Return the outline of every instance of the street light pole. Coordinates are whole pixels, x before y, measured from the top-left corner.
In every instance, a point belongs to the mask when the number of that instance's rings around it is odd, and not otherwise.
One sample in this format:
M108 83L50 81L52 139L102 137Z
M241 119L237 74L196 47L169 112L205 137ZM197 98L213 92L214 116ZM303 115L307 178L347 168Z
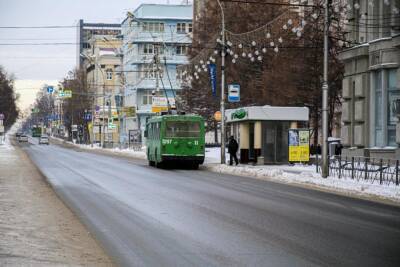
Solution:
M323 65L324 69L323 71L322 100L322 137L323 141L322 148L322 177L325 178L329 176L329 170L328 166L329 162L328 155L328 94L329 90L328 79L328 60L329 42L328 38L329 28L329 0L325 0L325 7L324 30L324 61Z
M220 8L221 9L222 25L222 38L221 46L222 44L221 59L221 100L220 104L221 118L221 164L225 164L226 163L225 154L225 54L226 56L225 49L225 26L224 11L221 3L220 0L217 0Z

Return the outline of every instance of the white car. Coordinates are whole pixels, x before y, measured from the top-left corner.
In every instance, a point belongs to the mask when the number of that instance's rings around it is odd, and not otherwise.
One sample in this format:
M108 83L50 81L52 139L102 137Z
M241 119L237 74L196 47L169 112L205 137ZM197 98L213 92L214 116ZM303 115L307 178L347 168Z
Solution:
M28 142L28 136L26 134L22 134L18 137L18 141L21 142Z
M39 144L45 144L49 145L49 139L47 135L41 135L39 138Z

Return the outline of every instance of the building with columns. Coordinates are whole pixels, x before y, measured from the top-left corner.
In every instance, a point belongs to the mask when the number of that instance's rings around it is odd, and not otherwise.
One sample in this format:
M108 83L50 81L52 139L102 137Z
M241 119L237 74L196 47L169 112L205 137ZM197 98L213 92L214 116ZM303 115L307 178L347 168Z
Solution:
M226 110L227 131L228 136L233 135L239 144L240 163L244 163L255 162L263 164L279 164L288 163L288 156L289 146L288 141L289 129L298 128L308 128L309 114L309 109L306 107L287 107L267 106L258 106L244 107L236 109L230 109Z
M340 54L340 59L345 63L345 72L343 82L342 121L341 138L344 147L343 156L362 156L382 158L399 158L399 152L398 145L400 133L396 128L398 121L396 114L396 103L400 98L400 72L399 68L400 58L400 19L399 12L400 0L348 0L351 8L348 12L348 41L357 45L345 50Z

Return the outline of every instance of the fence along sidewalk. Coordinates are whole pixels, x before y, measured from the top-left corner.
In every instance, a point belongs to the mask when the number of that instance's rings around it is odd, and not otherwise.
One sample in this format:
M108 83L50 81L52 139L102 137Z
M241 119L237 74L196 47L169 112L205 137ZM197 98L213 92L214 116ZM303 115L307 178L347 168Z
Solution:
M365 157L348 157L334 156L330 158L329 166L330 176L332 176L341 179L349 178L354 180L361 181L359 180L370 181L371 183L378 182L382 185L386 185L395 184L397 187L399 184L399 160L387 159L381 159Z

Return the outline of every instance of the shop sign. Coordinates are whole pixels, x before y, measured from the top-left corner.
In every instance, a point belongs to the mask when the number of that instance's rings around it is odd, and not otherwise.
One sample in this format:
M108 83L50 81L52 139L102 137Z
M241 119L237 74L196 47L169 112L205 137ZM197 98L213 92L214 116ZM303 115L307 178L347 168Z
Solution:
M238 120L244 119L247 115L247 111L246 110L242 108L242 109L235 110L231 115L231 119L233 120L237 119Z
M175 99L173 98L168 98L168 102L166 97L161 97L153 96L152 101L152 112L155 113L166 111L168 111L168 103L169 101L170 108L174 109L175 107Z
M122 108L122 112L124 113L126 117L135 117L136 115L136 107L132 106L130 107L124 107Z
M289 162L308 162L310 158L309 157L310 152L309 145L310 137L310 133L309 129L289 129L288 132L289 154Z

